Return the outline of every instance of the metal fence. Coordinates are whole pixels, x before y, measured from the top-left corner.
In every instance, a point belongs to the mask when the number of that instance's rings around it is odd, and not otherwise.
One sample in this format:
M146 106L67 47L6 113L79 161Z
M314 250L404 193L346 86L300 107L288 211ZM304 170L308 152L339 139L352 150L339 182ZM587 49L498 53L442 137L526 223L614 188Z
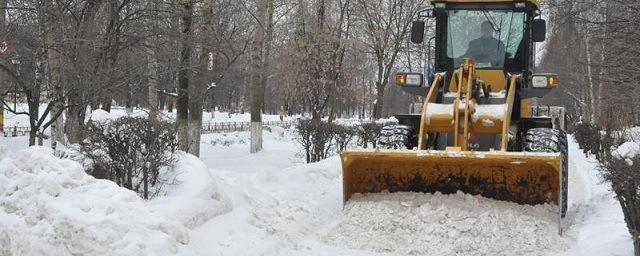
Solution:
M210 123L203 123L202 129L202 133L219 133L224 132L247 131L250 129L250 122L212 122ZM5 137L28 136L30 131L30 127L21 127L16 126L12 127L5 127L0 134ZM293 122L291 121L269 121L267 122L263 122L263 126L269 126L290 127Z
M30 127L21 127L16 126L12 127L4 127L2 130L2 136L7 137L27 136L28 136L30 131Z
M251 122L213 122L211 123L204 123L202 129L202 133L215 133L226 132L245 131L249 131ZM262 122L264 126L271 126L288 127L292 125L292 121L268 121L266 122Z

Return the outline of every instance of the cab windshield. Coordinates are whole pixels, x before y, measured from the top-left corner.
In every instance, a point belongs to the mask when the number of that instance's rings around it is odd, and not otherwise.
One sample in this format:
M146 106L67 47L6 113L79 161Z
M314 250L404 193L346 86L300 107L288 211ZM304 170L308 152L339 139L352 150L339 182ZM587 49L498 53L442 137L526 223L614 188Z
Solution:
M523 39L526 21L526 13L520 12L493 10L448 10L447 39L447 54L448 58L453 59L454 65L457 67L464 58L470 58L474 59L478 68L502 68L508 60L513 60Z

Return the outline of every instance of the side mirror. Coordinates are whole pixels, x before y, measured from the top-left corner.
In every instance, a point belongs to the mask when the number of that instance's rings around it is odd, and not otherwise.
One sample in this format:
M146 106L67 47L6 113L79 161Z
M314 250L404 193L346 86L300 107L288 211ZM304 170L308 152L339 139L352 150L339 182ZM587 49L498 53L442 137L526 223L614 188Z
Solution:
M533 42L544 42L546 38L546 21L542 19L534 19L532 25L532 38Z
M411 35L411 42L418 44L422 43L424 39L425 26L425 22L420 20L419 20L412 22Z

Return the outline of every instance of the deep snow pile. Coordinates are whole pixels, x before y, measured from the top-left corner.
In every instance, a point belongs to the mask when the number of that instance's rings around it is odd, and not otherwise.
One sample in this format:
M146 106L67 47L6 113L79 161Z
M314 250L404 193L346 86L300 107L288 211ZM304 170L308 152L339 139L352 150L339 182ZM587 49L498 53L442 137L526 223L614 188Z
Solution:
M391 252L404 255L545 255L551 252L565 251L573 240L558 235L556 207L548 205L538 206L530 206L493 200L461 193L446 195L403 192L404 193L355 194L345 207L343 220L338 224L323 238L324 242L344 248L382 252Z
M157 197L150 202L153 207L165 215L178 220L187 227L193 228L203 223L212 218L228 212L232 209L231 203L223 192L219 190L218 182L219 178L214 176L209 169L200 159L193 155L183 153L179 153L177 157L177 161L172 170L176 176L175 184L167 185L162 190L167 192L162 196Z
M78 163L71 160L55 158L50 149L39 147L33 147L16 153L3 153L4 157L0 162L0 249L0 255L8 254L19 255L166 255L176 253L180 244L187 244L189 240L188 230L181 224L156 212L133 192L119 187L110 181L98 180L86 174Z

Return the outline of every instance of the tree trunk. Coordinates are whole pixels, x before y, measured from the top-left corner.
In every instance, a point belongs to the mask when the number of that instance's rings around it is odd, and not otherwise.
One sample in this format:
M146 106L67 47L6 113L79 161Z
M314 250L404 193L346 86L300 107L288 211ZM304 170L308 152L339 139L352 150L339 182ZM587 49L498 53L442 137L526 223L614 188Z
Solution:
M200 147L202 124L205 98L208 86L211 82L211 73L213 69L211 62L215 61L209 58L212 51L209 46L211 41L209 36L212 32L210 31L213 15L213 4L212 0L206 0L202 7L202 12L203 22L200 28L200 36L199 45L196 49L199 62L196 82L191 84L189 99L189 125L188 129L189 143L189 153L200 157Z
M47 53L47 85L54 90L53 97L61 100L55 103L50 113L50 117L56 116L56 114L64 111L64 87L61 81L60 70L60 57L55 44L60 41L58 37L61 35L60 27L57 23L56 17L55 17L50 14L46 16L45 42ZM57 142L59 142L66 146L64 130L64 120L63 115L59 115L51 126L51 146L55 149ZM45 7L50 7L52 3L45 0Z
M7 5L6 0L0 0L0 29L4 29L4 28L6 21L6 9Z
M636 256L640 256L640 237L637 236L632 238L633 239L634 247L634 255Z
M384 88L383 83L378 82L376 85L376 89L377 95L376 93L376 98L373 109L373 117L374 119L378 119L382 117L383 108L384 100Z
M157 72L158 62L155 56L155 49L147 48L148 68L148 101L149 115L149 119L153 120L157 118L158 110L158 97L157 86L158 76Z
M193 6L190 1L186 1L182 4L183 9L182 20L182 45L180 61L180 70L178 74L178 81L179 83L176 113L178 141L178 148L186 152L189 152L189 133L188 129L189 123L189 78L190 72L189 68L190 64L191 48L190 42L191 36L191 29L193 14Z
M255 34L252 52L253 76L251 115L251 138L250 153L256 153L262 150L262 115L264 104L264 98L267 79L266 78L266 72L269 53L270 35L272 30L273 0L262 0L258 3L257 20L257 26Z
M593 79L592 64L593 66L592 58L591 43L589 31L587 30L585 41L587 66L586 65L587 71L587 75L589 91L588 93L589 97L588 101L589 103L589 122L594 125L596 120L596 115L595 88Z

